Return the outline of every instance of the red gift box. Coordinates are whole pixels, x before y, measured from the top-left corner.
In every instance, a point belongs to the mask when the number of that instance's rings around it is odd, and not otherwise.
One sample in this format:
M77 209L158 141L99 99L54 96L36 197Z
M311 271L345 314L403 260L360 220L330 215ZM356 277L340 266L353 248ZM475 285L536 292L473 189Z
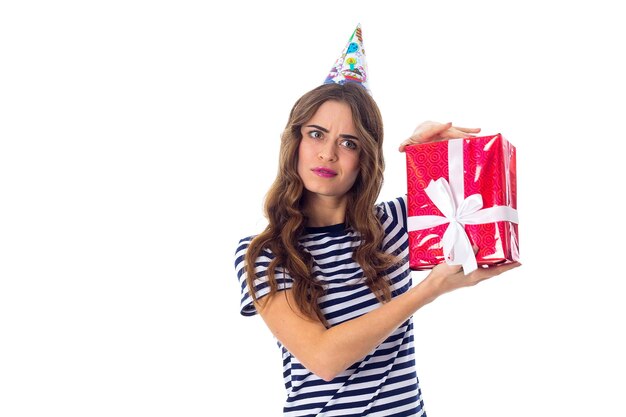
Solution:
M407 169L409 249L410 268L416 270L429 269L444 261L450 264L463 265L464 273L469 273L480 265L489 265L519 260L516 182L516 149L500 133L496 135L417 144L406 147ZM472 245L478 246L478 252L474 255Z

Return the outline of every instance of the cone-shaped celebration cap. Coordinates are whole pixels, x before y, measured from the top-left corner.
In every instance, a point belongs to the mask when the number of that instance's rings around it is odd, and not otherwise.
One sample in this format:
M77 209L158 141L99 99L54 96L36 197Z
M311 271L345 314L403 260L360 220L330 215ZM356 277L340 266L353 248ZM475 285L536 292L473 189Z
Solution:
M371 94L367 81L367 68L360 24L358 24L345 47L329 73L323 84L333 83L342 84L349 82L359 83Z

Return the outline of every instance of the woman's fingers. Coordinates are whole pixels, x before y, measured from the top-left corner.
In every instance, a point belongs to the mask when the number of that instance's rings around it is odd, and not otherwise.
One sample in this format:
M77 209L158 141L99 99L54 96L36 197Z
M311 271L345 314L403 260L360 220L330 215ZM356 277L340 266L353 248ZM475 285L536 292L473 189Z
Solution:
M454 127L454 126L449 129L442 134L447 139L464 138L469 137L473 137L477 136L474 133L480 132L480 128L470 128Z
M458 130L465 133L479 133L481 129L482 128L470 128L460 127L454 126L454 129Z
M483 281L501 274L522 265L518 262L484 268L480 267L476 270L466 275L460 265L448 265L445 261L434 267L426 279L431 282L435 291L436 297L463 287L472 287Z
M451 122L443 124L436 122L428 121L422 123L416 128L411 137L400 144L399 149L400 152L404 152L406 147L413 144L440 141L458 138L476 137L474 136L482 130L479 128L473 128L452 126Z
M468 275L467 278L472 282L477 283L482 281L499 275L505 272L518 267L522 264L518 262L514 262L496 266L492 266L485 268L479 268Z
M408 139L414 142L412 143L426 142L430 140L438 138L441 134L451 128L452 123L447 123L443 124L438 124L430 125L426 127L416 129L411 137Z
M399 149L400 152L405 152L406 145L407 146L412 144L412 143L410 139L408 139L406 140L400 144Z
M428 122L421 125L415 130L410 138L401 143L399 150L400 152L404 152L406 146L413 144L439 140L444 140L443 133L452 127L452 123L441 124L433 122Z

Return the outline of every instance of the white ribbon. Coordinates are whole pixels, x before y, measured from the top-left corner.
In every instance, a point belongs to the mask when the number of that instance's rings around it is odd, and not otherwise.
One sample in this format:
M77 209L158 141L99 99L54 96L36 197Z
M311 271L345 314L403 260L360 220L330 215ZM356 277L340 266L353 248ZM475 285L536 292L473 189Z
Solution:
M462 265L465 275L477 269L477 263L474 252L464 227L467 224L482 224L503 221L518 223L518 215L516 210L508 206L495 206L483 209L483 200L481 194L476 194L463 198L464 193L463 184L463 139L448 140L449 164L449 174L452 187L444 177L431 181L424 191L444 216L430 215L408 217L408 230L412 231L425 229L448 223L441 241L446 262L451 265Z

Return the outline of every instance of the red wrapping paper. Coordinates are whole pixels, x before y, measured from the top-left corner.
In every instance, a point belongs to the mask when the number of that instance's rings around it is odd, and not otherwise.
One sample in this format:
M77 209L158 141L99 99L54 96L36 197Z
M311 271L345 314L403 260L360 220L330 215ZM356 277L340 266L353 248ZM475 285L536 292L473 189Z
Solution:
M500 133L496 135L463 139L462 153L464 198L474 194L481 194L484 208L495 206L508 206L517 210L516 179L516 149ZM444 215L426 194L425 189L429 183L442 177L453 184L449 177L449 141L443 141L412 145L406 148L408 197L408 216ZM471 244L478 246L476 260L478 265L490 265L519 260L518 224L510 221L497 221L483 224L465 224L464 228ZM429 269L440 263L445 261L441 240L448 224L444 224L420 230L409 231L409 252L410 268L414 270ZM455 168L460 175L460 165Z

